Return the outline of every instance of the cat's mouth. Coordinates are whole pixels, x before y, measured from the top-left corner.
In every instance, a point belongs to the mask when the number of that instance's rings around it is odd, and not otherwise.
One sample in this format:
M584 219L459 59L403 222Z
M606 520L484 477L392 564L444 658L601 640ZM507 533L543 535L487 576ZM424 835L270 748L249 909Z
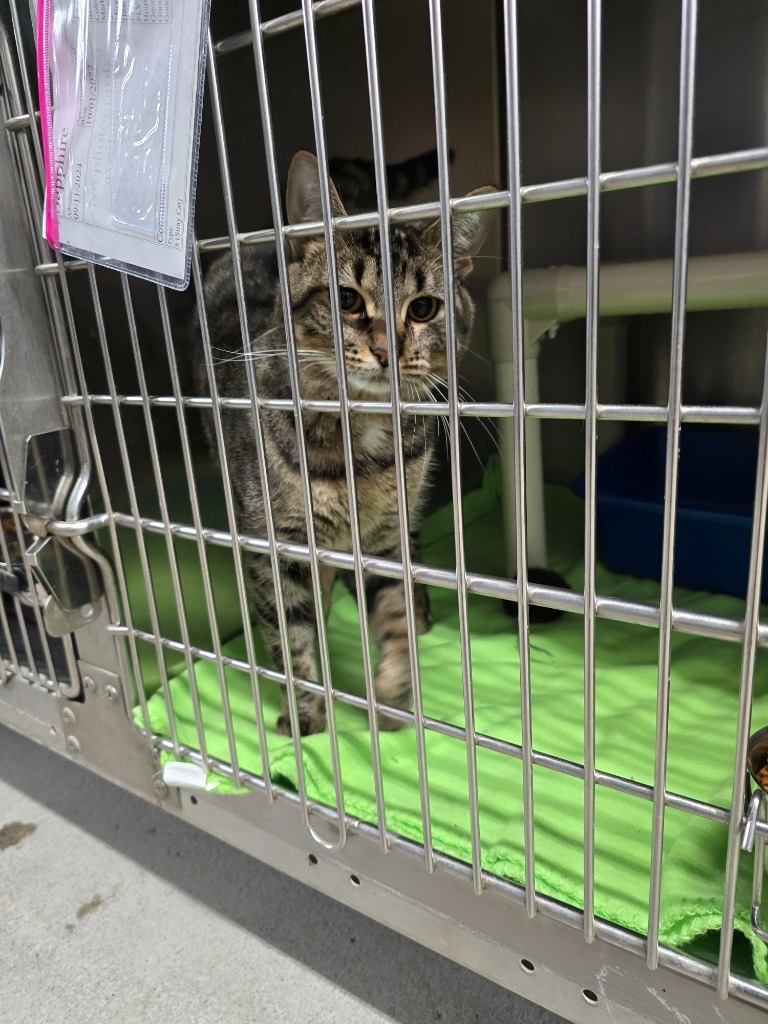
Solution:
M372 372L348 371L347 380L351 397L384 401L390 399L390 381L388 369L383 368Z
M387 366L368 371L348 370L347 378L350 396L362 400L388 401L391 396L390 374ZM399 377L401 398L407 401L416 401L423 400L431 389L430 375L405 371L401 368Z

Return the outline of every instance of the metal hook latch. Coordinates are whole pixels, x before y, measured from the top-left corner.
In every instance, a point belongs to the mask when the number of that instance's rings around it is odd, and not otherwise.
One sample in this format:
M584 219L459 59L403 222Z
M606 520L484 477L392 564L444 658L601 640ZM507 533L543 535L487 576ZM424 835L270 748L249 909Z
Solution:
M765 790L759 789L753 793L750 803L741 846L743 851L748 852L755 848L754 859L753 892L752 898L751 917L752 927L756 935L764 942L768 942L768 932L761 927L761 906L762 890L765 860L765 846L766 838L762 831L757 832L757 820L766 821Z

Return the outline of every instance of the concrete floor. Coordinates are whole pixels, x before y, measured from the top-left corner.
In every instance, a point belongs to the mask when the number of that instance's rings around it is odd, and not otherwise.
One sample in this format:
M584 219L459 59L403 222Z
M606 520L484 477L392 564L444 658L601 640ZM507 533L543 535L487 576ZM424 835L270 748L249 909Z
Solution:
M18 1024L132 1024L151 1020L171 1024L268 1024L280 1021L302 1024L423 1024L430 1023L566 1024L558 1018L250 858L75 765L0 727L0 1021Z

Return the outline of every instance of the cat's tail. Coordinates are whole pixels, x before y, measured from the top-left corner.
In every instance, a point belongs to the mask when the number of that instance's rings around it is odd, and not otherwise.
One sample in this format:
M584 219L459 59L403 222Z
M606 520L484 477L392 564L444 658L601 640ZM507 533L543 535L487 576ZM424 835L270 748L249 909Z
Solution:
M329 162L329 172L347 209L375 210L377 205L375 169L374 161L361 158L332 158ZM433 149L396 164L387 164L387 190L390 203L397 203L406 200L421 188L433 182L438 177L438 162L437 151ZM450 158L452 163L454 154L451 149Z

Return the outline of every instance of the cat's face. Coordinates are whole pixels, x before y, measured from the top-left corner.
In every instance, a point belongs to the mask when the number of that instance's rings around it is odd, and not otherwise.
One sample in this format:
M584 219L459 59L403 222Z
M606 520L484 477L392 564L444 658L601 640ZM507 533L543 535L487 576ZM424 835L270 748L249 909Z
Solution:
M422 227L394 226L390 234L400 381L404 397L415 397L447 380L443 265L440 241L440 221ZM377 228L343 233L336 236L337 281L349 391L353 397L386 398L390 394L389 366L380 240ZM315 372L335 380L336 370L325 244L323 237L291 242L290 280L296 341L298 350L311 351ZM454 219L455 310L456 342L460 354L468 344L474 317L474 305L464 282L472 267L472 259L487 233L487 219L477 212ZM289 176L287 197L288 219L292 223L321 220L317 162L310 154L300 153L294 158ZM334 216L344 215L344 208L333 185L331 189Z

